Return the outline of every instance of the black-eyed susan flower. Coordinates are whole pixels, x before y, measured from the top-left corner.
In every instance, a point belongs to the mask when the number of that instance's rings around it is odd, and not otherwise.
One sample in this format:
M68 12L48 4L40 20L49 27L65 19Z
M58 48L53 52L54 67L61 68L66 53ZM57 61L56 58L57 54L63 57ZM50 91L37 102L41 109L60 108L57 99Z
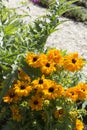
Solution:
M46 81L44 74L42 77L39 77L31 82L32 87L32 91L33 89L35 93L42 93L42 91L44 87L47 83L47 79Z
M68 88L65 93L65 97L72 99L73 101L77 101L78 99L78 95L76 87L70 87L72 88Z
M87 98L87 84L81 82L81 83L78 84L77 87L78 98L79 100L83 100Z
M41 68L45 63L46 63L48 59L47 60L47 55L43 53L39 55L39 62Z
M14 88L13 90L13 86L12 88L8 88L10 89L8 90L6 95L3 97L3 101L7 103L16 102L19 100L20 100L20 98L16 92L15 94Z
M35 95L34 97L33 95L29 101L29 105L32 110L36 110L37 111L42 110L43 104L43 97L42 99L39 95Z
M43 89L46 85L47 86L48 83L49 85L50 80L45 78L45 76L43 74L42 77L39 77L31 82L33 88L37 88L37 85L39 89Z
M76 130L83 130L84 128L84 124L81 120L77 119L76 120Z
M43 75L40 79L40 77L32 81L31 83L34 88L38 86L38 87L43 89L43 85L45 82L45 76Z
M54 114L55 119L56 118L59 118L64 117L65 113L65 112L64 108L60 108L60 109L55 111Z
M39 55L32 52L29 52L26 56L25 58L27 63L32 67L36 68L40 66L39 59Z
M23 97L21 96L28 96L31 90L32 90L30 85L26 82L18 80L16 84L15 83L14 88L15 94L16 92L19 96Z
M16 122L20 122L22 120L22 116L20 115L19 108L17 105L12 105L10 108L12 112L12 116L13 120L18 121Z
M47 54L48 59L54 62L58 65L61 66L63 64L63 60L62 55L60 52L60 50L52 49L53 50L49 50Z
M65 56L64 59L64 67L65 69L70 71L73 72L80 70L83 66L83 59L77 55L79 54L77 53L72 53L70 54Z
M19 78L24 81L30 82L31 80L29 76L21 69L19 67L18 72Z
M43 88L45 89L43 89L44 97L47 99L52 99L59 98L64 94L64 90L62 86L56 83L56 82L51 81L48 83L50 84Z
M48 74L46 75L51 74L55 71L56 71L55 63L51 61L45 60L44 64L42 64L44 65L40 67L41 71L43 74Z

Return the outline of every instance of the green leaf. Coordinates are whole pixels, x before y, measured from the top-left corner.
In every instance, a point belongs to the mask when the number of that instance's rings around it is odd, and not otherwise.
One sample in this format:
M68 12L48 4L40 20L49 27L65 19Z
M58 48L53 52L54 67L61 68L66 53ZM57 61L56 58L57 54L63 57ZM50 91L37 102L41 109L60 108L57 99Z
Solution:
M3 89L2 90L0 97L0 104L1 102L3 97L6 93L8 90L10 86L11 88L11 86L13 82L17 77L17 70L14 71L14 72L9 75L9 76L5 81L5 85Z
M3 130L14 130L19 129L19 127L14 121L14 126L12 121L8 121L2 129Z

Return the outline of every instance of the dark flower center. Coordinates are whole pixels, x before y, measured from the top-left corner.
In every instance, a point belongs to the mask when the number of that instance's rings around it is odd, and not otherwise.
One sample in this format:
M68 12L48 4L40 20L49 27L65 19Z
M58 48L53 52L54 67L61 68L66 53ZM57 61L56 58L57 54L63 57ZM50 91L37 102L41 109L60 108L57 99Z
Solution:
M23 85L20 86L21 89L25 89L25 86Z
M43 80L41 78L39 81L39 84L43 84Z
M76 62L76 60L74 59L72 59L72 63L75 64Z
M59 112L59 114L63 114L63 109L60 109Z
M85 89L83 88L80 89L83 91L85 91Z
M22 71L18 70L18 74L19 73Z
M33 60L33 62L37 61L37 57L34 57Z
M74 95L74 92L71 92L72 95Z
M48 63L47 62L46 67L50 67L50 64Z
M34 105L37 105L38 103L38 101L36 99L34 102Z
M51 86L49 89L49 92L53 92L54 90L53 86L52 88Z
M11 98L15 97L15 93L10 93L10 98Z

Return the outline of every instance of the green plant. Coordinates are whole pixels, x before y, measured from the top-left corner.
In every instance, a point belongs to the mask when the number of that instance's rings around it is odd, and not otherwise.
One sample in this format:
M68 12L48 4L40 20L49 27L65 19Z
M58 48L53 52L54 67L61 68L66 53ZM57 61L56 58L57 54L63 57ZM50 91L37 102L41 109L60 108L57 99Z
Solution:
M70 18L74 20L84 22L84 24L87 20L87 12L86 8L82 7L83 6L79 6L75 4L72 6L76 9L66 12L63 16Z
M87 5L87 1L85 0L79 0L75 2L71 5L70 4L71 10L64 12L66 13L62 15L69 18L70 18L74 20L84 22L84 24L87 20L87 10L86 9ZM37 4L41 5L45 7L49 8L53 1L49 0L47 1L43 0L39 0ZM66 1L70 1L72 0L68 0ZM64 2L65 4L65 1Z
M28 16L28 12L27 14L18 15L16 12L16 11L15 7L14 9L10 9L6 7L7 6L3 4L3 1L1 1L0 4L0 44L1 42L0 47L0 65L1 71L0 73L2 77L1 76L0 80L3 81L3 77L9 76L8 75L12 70L12 65L15 64L17 58L20 54L21 53L22 53L24 49L24 45L26 48L26 45L28 44L24 43L23 39L24 31L22 30L26 30L26 27L22 19L23 17Z
M28 23L26 24L24 23L22 18L27 15L29 15L30 14L19 15L16 13L16 9L9 9L2 3L4 2L0 2L0 32L1 36L0 37L1 41L0 48L0 60L1 76L2 76L1 80L3 80L3 77L7 77L12 70L13 70L15 64L16 65L17 65L21 56L22 55L27 51L31 51L29 50L35 51L33 50L42 51L44 48L44 46L49 35L55 31L57 26L62 23L62 22L58 20L58 17L62 15L65 11L70 9L69 6L73 1L68 3L67 1L64 5L62 0L60 6L54 3L52 5L49 10L50 11L46 16L42 16L42 17L35 20L33 24Z
M57 105L56 108L52 110L53 106L58 104L59 102L61 107L67 102L67 100L62 97L61 100L51 100L50 104L48 100L48 106L46 106L45 111L47 115L47 122L44 127L44 124L43 119L39 120L41 117L41 110L39 113L36 111L31 111L31 110L27 101L29 97L33 94L33 90L29 96L26 90L24 97L22 92L22 94L20 94L20 99L17 103L17 104L11 102L7 103L5 103L7 99L5 97L9 90L15 83L15 85L20 84L23 79L23 82L22 89L24 89L24 85L28 83L30 83L37 78L42 76L42 71L38 68L34 68L26 63L25 60L25 55L27 52L31 52L34 54L39 54L39 55L43 53L47 54L47 47L46 49L44 48L46 41L50 34L57 30L58 25L66 21L59 21L59 17L71 9L70 6L72 3L76 1L76 0L65 2L61 0L60 3L53 2L50 7L47 14L40 17L36 19L33 23L29 23L25 24L22 18L23 18L28 15L29 17L29 14L19 15L16 13L16 9L8 9L3 3L3 1L0 2L0 37L1 41L0 48L0 65L1 73L0 71L1 79L0 84L1 82L0 91L0 123L2 124L0 127L1 130L8 130L13 129L26 130L29 128L35 130L48 130L52 128L53 130L60 127L65 130L65 126L58 126L57 120L53 121L51 125L49 122L55 119L52 116L52 112L57 108ZM63 71L63 66L60 67L58 66L60 69L60 71L56 71L57 72L52 75L46 76L47 79L52 80L66 86L67 88L73 85L76 85L80 79L81 74L76 72L74 76L71 72L68 78L67 76L68 72ZM63 122L66 121L66 129L70 129L74 127L75 125L75 121L73 125L73 127L71 122L68 117L66 119L65 117ZM76 102L74 105L70 99L71 103L72 104L67 104L67 108L69 108L69 111L66 108L66 113L67 113L75 106L75 110L77 110ZM18 114L19 110L23 115L24 120L21 120L21 116ZM63 53L61 50L61 53L64 57L66 54L65 50ZM14 93L11 91L10 95L13 99ZM86 111L80 111L82 116L85 112ZM37 61L37 57L34 57L33 61ZM24 83L26 78L29 82ZM69 123L71 124L71 128L69 128ZM68 82L70 81L68 79L73 80L72 82ZM61 108L59 107L58 106L58 110ZM46 65L49 67L49 64ZM12 113L13 111L13 116L12 117ZM55 65L53 68L55 69ZM62 100L63 102L64 104L62 104ZM49 108L51 108L50 110L49 112ZM15 109L17 113L15 113ZM45 59L44 56L43 59ZM21 76L19 75L22 74ZM64 81L66 80L67 82ZM78 114L79 116L79 111ZM68 116L67 114L65 115ZM20 123L18 122L21 121ZM82 126L83 128L83 123Z
M84 79L83 75L81 71L85 62L83 58L78 56L78 53L74 53L68 54L67 52L55 49L50 49L42 53L36 52L37 53L32 52L28 52L22 59L19 65L19 67L16 71L16 75L15 78L12 83L10 88L7 91L2 100L2 105L3 107L3 103L5 108L1 107L0 119L2 123L3 121L2 130L10 130L14 129L25 130L29 129L36 130L40 129L41 130L60 130L58 129L66 130L70 130L74 129L79 130L83 130L84 126L84 125L81 120L82 120L82 116L86 114L86 110L82 108L79 108L79 103L83 101L87 98L87 84L85 81L81 81Z
M87 7L87 1L85 0L78 0L80 1L76 2L76 4L82 6Z

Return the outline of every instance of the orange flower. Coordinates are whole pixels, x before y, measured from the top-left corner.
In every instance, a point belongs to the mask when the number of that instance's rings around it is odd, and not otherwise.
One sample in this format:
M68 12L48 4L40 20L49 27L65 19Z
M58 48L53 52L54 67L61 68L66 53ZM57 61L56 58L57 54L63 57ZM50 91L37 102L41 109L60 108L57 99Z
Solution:
M49 85L50 81L48 78L47 80L43 74L41 78L40 77L36 79L31 82L32 86L32 89L36 91L35 92L39 93L37 92L42 93L43 93L43 89L48 85Z
M65 112L63 108L62 108L58 110L57 109L54 113L54 117L56 118L59 118L64 116Z
M77 86L77 91L79 100L85 100L83 99L87 98L87 84L83 83L79 83Z
M52 61L53 63L54 61L57 65L61 66L63 63L63 59L61 54L59 50L53 49L51 50L49 50L47 54L48 59Z
M46 75L51 74L55 71L56 71L55 64L53 62L46 60L48 61L45 61L44 65L40 68L42 73L44 74L48 74Z
M42 110L43 102L43 98L39 97L41 96L36 95L35 96L31 96L33 97L29 100L29 104L32 110L36 110L37 111Z
M83 66L83 59L78 57L78 53L71 53L70 55L66 55L64 58L64 67L65 69L70 71L73 72L80 70Z
M33 87L38 86L40 86L38 87L43 88L43 85L47 82L47 78L46 80L44 75L40 78L39 76L39 78L34 80L31 82L32 86L35 86Z
M15 83L14 88L15 94L16 92L19 96L23 97L21 96L28 96L31 90L31 86L26 82L25 82L18 80L16 84Z
M81 120L77 119L76 122L76 130L83 130L84 126L83 122Z
M74 101L78 100L78 95L76 87L71 87L73 88L68 88L65 93L65 97L70 98Z
M44 96L46 99L50 99L59 98L64 94L64 90L62 86L56 83L56 82L51 81L48 83L50 84L45 87L44 88L43 90Z
M14 87L10 88L8 89L10 90L8 90L6 95L3 97L3 101L7 103L16 102L19 100L20 100L20 98L15 92L13 88Z
M39 63L40 67L41 67L48 61L47 56L46 54L42 53L41 55L40 53L39 59Z
M40 66L39 61L39 55L37 54L32 53L34 52L29 52L26 56L26 62L32 67L36 68Z

